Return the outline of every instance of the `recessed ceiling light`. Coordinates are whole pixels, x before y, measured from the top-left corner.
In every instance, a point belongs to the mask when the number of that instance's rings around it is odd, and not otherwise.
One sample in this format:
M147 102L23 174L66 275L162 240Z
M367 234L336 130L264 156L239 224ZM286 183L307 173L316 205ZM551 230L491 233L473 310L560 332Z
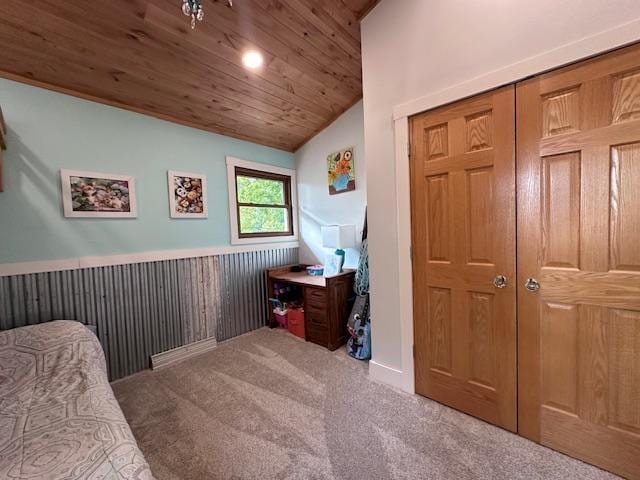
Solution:
M244 66L250 69L256 69L260 67L263 63L263 55L259 52L255 50L250 50L243 54L242 61Z

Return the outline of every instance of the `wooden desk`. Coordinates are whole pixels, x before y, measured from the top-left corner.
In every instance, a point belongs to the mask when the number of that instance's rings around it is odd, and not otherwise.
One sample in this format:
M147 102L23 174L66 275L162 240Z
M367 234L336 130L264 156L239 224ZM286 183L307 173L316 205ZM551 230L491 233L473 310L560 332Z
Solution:
M288 266L268 269L266 273L267 277L267 292L268 298L274 298L274 283L284 283L298 286L302 291L305 315L305 330L306 340L323 346L331 350L335 350L345 343L347 338L347 332L346 327L349 314L349 299L353 294L353 284L356 270L347 269L335 276L327 278L308 275L305 269L307 265L301 265L303 272L292 272L293 265ZM277 325L273 312L271 312L270 323L272 327Z

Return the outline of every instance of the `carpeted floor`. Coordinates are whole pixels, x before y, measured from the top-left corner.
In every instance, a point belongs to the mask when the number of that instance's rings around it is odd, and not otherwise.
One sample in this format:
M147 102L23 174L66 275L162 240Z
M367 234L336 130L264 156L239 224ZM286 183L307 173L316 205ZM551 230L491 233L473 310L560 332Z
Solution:
M333 352L302 341L281 330L262 329L222 344L213 351L161 371L148 371L114 383L113 388L142 450L158 480L269 479L580 479L612 479L611 475L429 400L401 392L369 380L366 363L351 359L341 350Z

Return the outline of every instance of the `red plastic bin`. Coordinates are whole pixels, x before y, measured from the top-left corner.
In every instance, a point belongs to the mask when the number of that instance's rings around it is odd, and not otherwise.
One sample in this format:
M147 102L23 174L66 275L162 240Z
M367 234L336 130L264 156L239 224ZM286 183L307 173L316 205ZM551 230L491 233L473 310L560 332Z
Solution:
M289 332L305 340L305 317L303 309L288 309L288 328Z

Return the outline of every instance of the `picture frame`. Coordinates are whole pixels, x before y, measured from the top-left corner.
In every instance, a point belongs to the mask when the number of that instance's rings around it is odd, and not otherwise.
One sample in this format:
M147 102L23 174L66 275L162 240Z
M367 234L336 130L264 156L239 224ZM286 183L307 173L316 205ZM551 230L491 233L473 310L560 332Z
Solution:
M137 209L135 181L134 176L89 171L69 170L62 169L60 173L64 216L68 218L137 218Z
M331 196L356 190L355 163L355 147L351 146L332 153L327 156L328 189Z
M207 177L203 174L188 172L168 170L168 190L170 214L171 218L178 218L203 219L208 217Z

